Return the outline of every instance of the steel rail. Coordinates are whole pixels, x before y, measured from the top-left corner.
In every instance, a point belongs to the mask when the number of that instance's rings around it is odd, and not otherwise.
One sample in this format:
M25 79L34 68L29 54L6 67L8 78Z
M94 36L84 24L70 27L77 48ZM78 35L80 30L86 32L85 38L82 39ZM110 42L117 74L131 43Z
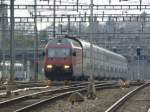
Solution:
M23 101L23 100L27 100L33 97L38 95L39 96L45 94L43 95L49 94L53 94L68 90L76 89L79 88L83 88L83 86L79 86L81 87L65 87L57 89L52 90L48 90L34 93L27 95L26 95L19 97L8 100L1 102L0 103L0 107L3 108L4 106L8 106L13 104L16 103Z
M137 92L146 87L150 85L150 83L145 83L147 84L144 84L131 91L117 101L104 112L114 112L122 105L131 97L137 93Z
M27 112L33 109L34 108L35 108L42 105L44 102L44 104L52 101L55 100L62 98L64 98L64 97L69 95L75 92L85 91L87 89L78 89L80 90L71 91L59 94L52 97L48 99L44 100L41 101L33 104L19 109L14 112Z
M31 87L36 87L47 86L46 83L42 82L38 81L40 82L32 82L34 81L28 82L19 82L19 81L15 83L17 88ZM50 85L53 86L60 86L65 85L63 82L54 82ZM79 85L80 82L72 82L66 85L73 86L78 85ZM0 84L0 89L5 89L7 84ZM87 84L89 82L82 82L84 83L80 83L83 85ZM102 81L101 83L103 83ZM100 83L100 82L99 81L99 83Z
M16 87L16 89L12 91L11 92L15 94L15 93L22 92L27 90L31 90L44 89L48 88L49 87L45 84L41 82L27 82L29 83L23 82L17 82ZM61 87L62 85L62 87L66 86L64 87L68 86L73 87L77 86L81 86L82 85L83 86L87 84L88 84L88 82L80 83L79 85L79 82L73 82L69 84L65 85L67 84L57 83L56 82L51 85L53 88L53 86L57 86ZM0 85L0 90L5 90L6 89L6 85ZM0 96L2 96L6 95L6 92L2 92L1 94L0 92ZM97 82L100 83L105 83L103 82Z
M40 87L45 86L47 85L41 82L27 82L29 83L21 82L16 82L16 84L15 84L17 89L19 89L27 87L38 87L36 86ZM0 90L5 89L6 89L7 84L0 84Z
M41 82L27 82L29 83L25 82L17 82L16 87L16 89L10 92L14 93L13 94L26 91L29 90L27 91L32 90L41 90L42 92L42 89L46 89L47 88L48 90L49 87L45 84ZM72 87L79 86L83 85L83 86L89 83L87 82L82 82L84 83L77 82L73 82L69 84L66 85L66 84L58 82L53 83L51 86L53 87L57 86L62 87L60 86L64 87L68 87L68 86ZM0 90L6 90L6 85L1 85L0 88ZM1 92L0 95L2 97L6 96L6 92ZM100 83L106 83L104 82L97 82Z
M15 109L13 108L14 106L12 105L18 104L16 105L20 104L19 105L24 103L24 101L29 101L33 99L35 97L40 97L41 95L42 99L40 99L40 101L39 100L38 98L36 102L34 101L35 104L37 104L37 102L38 102L42 102L50 98L50 100L53 96L51 95L59 95L63 94L64 96L65 92L67 94L71 94L71 93L81 89L87 90L84 88L87 86L83 85L85 86L81 85L83 86L66 87L52 90L44 91L35 93L28 95L23 96L9 100L5 101L0 103L0 109L10 108ZM109 86L109 87L113 84L117 84L115 83L105 83L101 84L97 84L98 87L98 85L102 87ZM27 108L31 107L29 105L28 104ZM49 96L50 95L52 96Z
M45 94L50 92L54 92L61 91L66 89L70 89L75 88L80 86L81 87L82 87L88 84L89 83L83 83L79 84L75 84L63 87L51 90L49 90L38 92L32 94L26 95L16 98L2 102L0 102L0 108L1 106L2 105L8 102L8 103L14 101L24 98L29 97L35 95L41 94ZM106 85L105 82L100 83L102 82L97 82L97 84L99 84L103 85L101 86ZM107 85L110 84L112 83L107 83ZM16 91L18 90L14 90L14 92ZM30 89L30 88L29 87L29 89ZM32 89L32 88L31 87L31 89Z
M57 94L54 96L45 100L43 100L39 102L33 104L19 109L14 112L25 112L32 111L32 110L37 108L42 105L44 105L48 103L48 104L55 100L57 100L65 97L75 92L85 92L86 90L86 88L82 88L77 90L65 92L60 94ZM118 85L113 85L108 83L108 84L105 85L104 83L104 85L98 84L95 86L97 89L106 89L110 88L119 87Z
M50 98L37 103L24 107L15 111L16 112L24 112L33 111L31 110L36 109L40 106L48 103L49 105L52 101L57 100L63 98L75 92L84 92L87 90L84 88L82 89L77 90L64 93L57 95L54 96ZM111 83L113 84L109 83L105 85L97 84L95 85L96 89L106 89L120 87L119 85L116 85L116 83ZM137 82L132 82L131 85L135 85L142 84Z

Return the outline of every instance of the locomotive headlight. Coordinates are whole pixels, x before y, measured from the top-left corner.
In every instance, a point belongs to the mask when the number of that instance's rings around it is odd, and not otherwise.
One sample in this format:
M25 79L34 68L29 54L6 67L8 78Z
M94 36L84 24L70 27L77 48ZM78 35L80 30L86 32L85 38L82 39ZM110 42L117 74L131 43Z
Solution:
M64 69L69 69L71 67L68 65L64 65Z
M47 65L47 69L52 69L53 67L53 65L49 64L51 65Z

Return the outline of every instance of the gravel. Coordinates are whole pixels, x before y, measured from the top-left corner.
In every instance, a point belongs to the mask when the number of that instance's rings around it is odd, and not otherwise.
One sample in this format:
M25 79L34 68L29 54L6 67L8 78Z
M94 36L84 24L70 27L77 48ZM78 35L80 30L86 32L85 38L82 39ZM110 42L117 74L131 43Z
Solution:
M126 102L125 103L124 105L120 107L120 109L116 112L147 112L150 107L150 96L149 98L150 92L150 87L147 87L145 88L137 93L137 94L132 97Z
M32 112L103 112L109 107L116 101L128 92L132 90L132 89L136 87L129 87L131 88L127 88L123 89L121 88L105 89L97 91L97 98L94 100L90 100L85 98L85 101L84 102L76 103L73 105L68 101L68 98L67 98L60 100L54 102L48 105L46 105L42 107L41 108L34 111L32 109Z

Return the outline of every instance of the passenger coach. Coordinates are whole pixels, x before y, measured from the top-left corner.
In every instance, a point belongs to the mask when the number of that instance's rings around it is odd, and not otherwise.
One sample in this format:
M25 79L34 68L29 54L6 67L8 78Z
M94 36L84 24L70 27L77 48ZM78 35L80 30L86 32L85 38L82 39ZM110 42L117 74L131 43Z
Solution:
M126 58L121 55L115 53L100 47L96 45L93 45L92 54L93 54L92 59L93 65L93 70L94 70L93 74L90 74L91 67L90 58L90 43L81 39L73 37L66 37L68 36L61 38L57 38L49 40L49 41L45 48L45 65L44 63L45 76L50 80L77 80L86 79L91 75L98 79L111 78L127 78L127 62Z

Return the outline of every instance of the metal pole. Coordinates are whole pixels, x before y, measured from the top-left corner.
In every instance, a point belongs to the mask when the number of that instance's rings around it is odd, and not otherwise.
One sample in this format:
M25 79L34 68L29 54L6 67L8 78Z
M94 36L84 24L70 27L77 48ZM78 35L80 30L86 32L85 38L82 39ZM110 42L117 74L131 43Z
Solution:
M111 0L109 0L109 6L111 4Z
M62 24L60 24L60 33L62 36Z
M138 56L138 78L140 81L140 56Z
M3 61L3 65L2 69L3 67L2 72L2 76L3 78L6 74L5 73L5 48L4 44L5 40L4 42L5 34L5 29L6 31L5 23L5 19L4 18L5 14L4 16L5 6L3 8L3 0L1 2L2 18L2 47L3 51L2 49L3 53L3 58L2 63Z
M145 55L143 58L143 71L142 76L142 80L144 80L145 72L145 68L144 70L145 66ZM145 50L144 51L145 53Z
M140 0L140 12L141 10L142 0Z
M53 11L53 37L54 39L56 35L55 32L55 21L56 9L55 8L56 4L56 0L53 0L53 8L54 6Z
M35 73L34 76L35 74L34 79L36 82L38 79L38 35L37 22L37 0L34 0L34 26L35 40L35 53L34 57L35 61L34 59L35 71Z
M90 8L91 6L90 15L91 13L90 18L90 29L89 27L90 31L90 62L91 66L90 73L90 81L89 79L90 82L88 86L88 98L91 99L95 99L96 97L96 91L94 83L94 75L93 77L94 73L94 68L93 70L94 66L93 68L94 64L93 62L92 58L93 60L93 55L92 51L93 47L92 43L93 33L93 7L94 3L93 5L93 0L91 0Z
M93 80L93 60L92 62L93 56L92 52L93 46L92 42L93 34L93 0L91 0L90 9L91 7L90 14L90 29L89 27L90 31L90 62L91 66L90 79Z
M70 15L68 15L68 27L67 34L70 35Z
M10 0L10 60L11 58L10 63L10 76L9 81L12 82L13 82L15 78L14 75L14 0Z
M78 36L82 35L81 34L81 22L80 20L78 24L79 24L78 32Z

